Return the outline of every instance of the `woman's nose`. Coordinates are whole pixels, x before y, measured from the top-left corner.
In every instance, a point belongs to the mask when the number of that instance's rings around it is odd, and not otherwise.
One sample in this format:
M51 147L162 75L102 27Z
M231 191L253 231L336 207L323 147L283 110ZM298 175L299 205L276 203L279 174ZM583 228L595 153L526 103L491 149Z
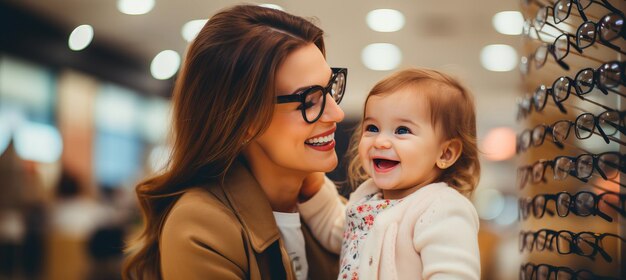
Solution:
M320 118L321 121L326 122L340 122L344 119L345 115L345 113L344 112L331 96L331 94L327 95L324 111L321 117Z

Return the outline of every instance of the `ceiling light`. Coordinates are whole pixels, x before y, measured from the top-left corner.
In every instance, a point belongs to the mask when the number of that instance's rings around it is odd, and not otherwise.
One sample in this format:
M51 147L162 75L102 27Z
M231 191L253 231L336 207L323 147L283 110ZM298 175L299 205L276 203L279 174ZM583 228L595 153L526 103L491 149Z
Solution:
M284 11L284 10L281 6L274 4L269 4L265 3L267 4L259 4L259 6L267 8L275 9L277 10Z
M492 19L492 23L494 27L499 33L507 35L518 35L522 34L522 30L524 22L524 19L521 13L517 11L504 11L498 13L494 15Z
M155 0L118 0L117 5L118 10L123 13L130 15L140 15L145 14L152 10L155 4Z
M80 25L73 30L70 35L68 41L68 45L71 50L78 51L85 49L91 42L93 38L94 33L93 28L89 25Z
M518 62L518 58L516 50L512 47L508 45L498 44L494 44L484 47L481 51L480 58L482 66L488 70L498 72L503 72L510 71L516 68Z
M197 35L206 23L209 20L203 19L205 20L193 20L188 22L184 24L181 31L182 37L188 42L190 42L194 40Z
M369 27L375 31L382 32L394 32L399 30L403 28L405 21L404 15L400 12L396 10L390 9L377 9L369 12L366 17L366 21Z
M385 71L395 69L400 63L402 59L402 54L400 49L395 45L387 43L375 43L369 45L364 48L361 55L362 61L367 68L374 70L381 71Z
M172 50L164 50L155 56L151 64L151 73L154 78L161 80L165 80L171 78L177 72L180 65L181 59L178 53Z

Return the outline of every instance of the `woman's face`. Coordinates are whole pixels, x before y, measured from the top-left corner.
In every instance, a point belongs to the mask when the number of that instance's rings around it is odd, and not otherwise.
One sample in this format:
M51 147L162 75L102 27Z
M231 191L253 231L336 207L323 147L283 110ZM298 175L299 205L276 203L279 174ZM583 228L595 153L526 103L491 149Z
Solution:
M338 161L335 149L334 133L336 129L336 123L341 121L344 117L344 112L329 95L327 95L325 108L321 116L315 123L309 124L303 118L299 102L276 104L271 122L267 130L259 137L252 140L248 148L248 157L254 157L253 161L263 163L263 168L280 169L288 171L312 172L321 171L327 172L332 170L337 166ZM316 85L324 87L328 84L331 77L331 70L320 50L312 43L296 50L286 57L282 65L278 68L275 82L276 90L276 96L283 95L297 94L303 89Z

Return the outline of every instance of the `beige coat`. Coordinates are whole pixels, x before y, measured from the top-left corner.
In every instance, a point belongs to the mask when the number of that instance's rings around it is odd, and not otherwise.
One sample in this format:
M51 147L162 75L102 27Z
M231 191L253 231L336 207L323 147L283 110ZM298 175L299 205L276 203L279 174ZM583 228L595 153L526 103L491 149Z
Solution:
M268 199L248 169L241 163L235 163L227 176L224 185L214 184L194 187L186 191L173 206L164 223L159 245L162 276L166 279L296 279L278 229ZM336 279L338 272L338 256L324 249L312 236L309 229L303 224L303 229L306 245L306 251L309 268L309 279Z

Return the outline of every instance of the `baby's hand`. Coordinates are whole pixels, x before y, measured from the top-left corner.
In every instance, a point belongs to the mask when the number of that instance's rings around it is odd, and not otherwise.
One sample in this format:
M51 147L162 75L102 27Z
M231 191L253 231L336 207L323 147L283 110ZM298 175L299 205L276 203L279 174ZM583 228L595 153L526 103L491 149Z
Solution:
M305 178L301 187L298 199L300 203L308 201L311 198L320 190L323 185L325 181L325 172L314 172L309 175Z

